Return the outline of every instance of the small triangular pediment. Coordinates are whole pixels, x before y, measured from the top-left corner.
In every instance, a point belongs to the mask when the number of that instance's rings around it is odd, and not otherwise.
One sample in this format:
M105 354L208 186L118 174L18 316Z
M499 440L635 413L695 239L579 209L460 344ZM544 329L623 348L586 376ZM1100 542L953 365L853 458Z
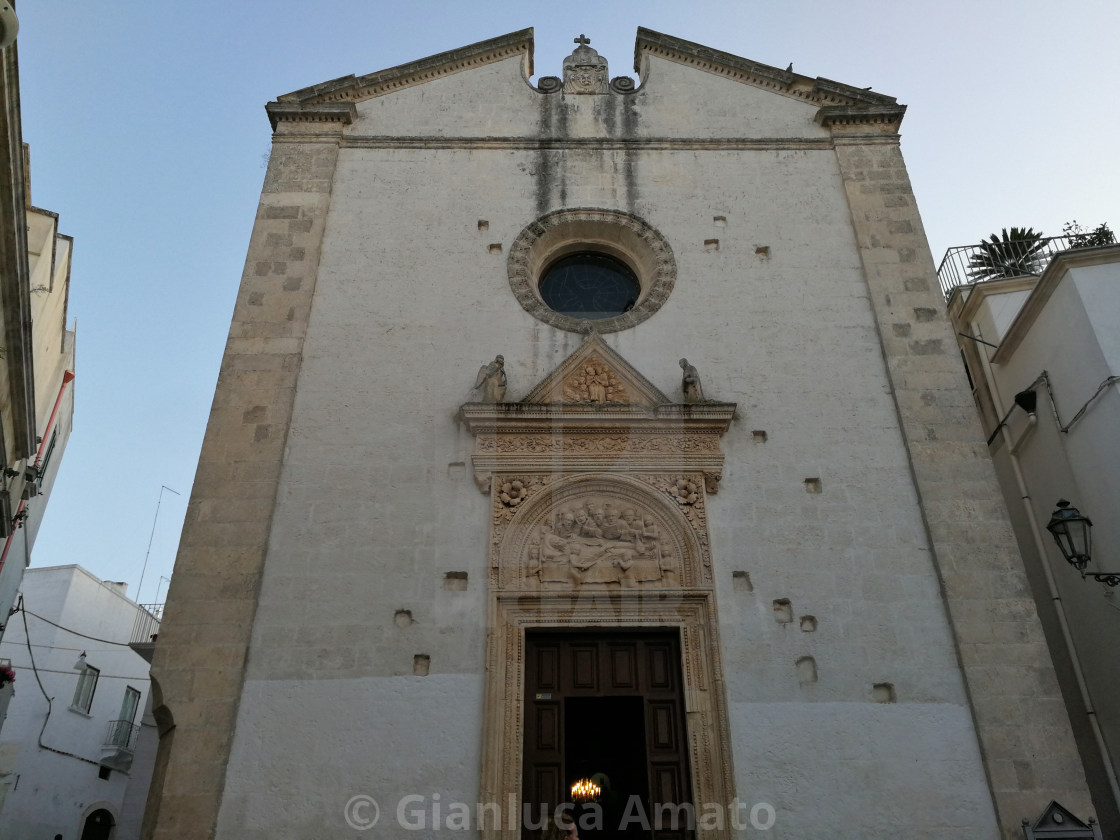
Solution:
M1095 830L1095 822L1085 823L1063 806L1055 801L1051 801L1041 814L1027 830L1027 836L1032 840L1043 840L1043 838L1067 838L1073 840L1080 838L1090 840L1101 837Z
M526 395L521 402L528 404L618 404L652 408L671 403L670 399L608 345L598 334L592 333L576 351L569 356Z

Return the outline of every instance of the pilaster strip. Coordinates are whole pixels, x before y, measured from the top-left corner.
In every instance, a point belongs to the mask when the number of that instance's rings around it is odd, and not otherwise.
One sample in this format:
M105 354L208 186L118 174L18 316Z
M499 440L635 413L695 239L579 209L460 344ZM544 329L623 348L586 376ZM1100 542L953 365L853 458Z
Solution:
M167 723L163 730L143 837L159 840L209 840L214 836L244 677L250 639L316 279L319 256L339 146L337 136L333 142L276 143L269 163L204 441L152 670L157 712Z
M1093 811L1060 691L1005 507L938 288L934 266L897 141L892 144L837 144L836 151L897 413L961 665L1002 835L1007 840L1019 837L1021 819L1039 813L1053 799L1082 814Z

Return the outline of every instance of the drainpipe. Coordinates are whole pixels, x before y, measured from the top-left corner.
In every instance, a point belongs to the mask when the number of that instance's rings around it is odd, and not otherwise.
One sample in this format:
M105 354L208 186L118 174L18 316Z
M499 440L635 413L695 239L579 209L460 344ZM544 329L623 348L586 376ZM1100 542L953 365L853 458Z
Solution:
M1120 810L1120 784L1091 699L1067 620L1062 599L1058 591L1053 573L1047 558L1046 549L1039 524L1030 500L1030 496L1016 451L1018 446L1012 439L1007 426L1003 425L1000 430L1005 445L1018 491L1040 561L1051 599L1055 607L1062 636L1077 683L1082 703L1101 757L1114 801ZM979 353L989 387L989 391L998 416L1003 417L1005 412L986 352Z
M66 388L75 378L74 372L65 369L61 386L32 466L38 467L42 460L43 454L48 444L51 432L54 426ZM0 573L2 573L4 565L16 533L17 528L14 526L5 543L2 554L0 554ZM27 507L27 501L21 499L12 523L20 521Z

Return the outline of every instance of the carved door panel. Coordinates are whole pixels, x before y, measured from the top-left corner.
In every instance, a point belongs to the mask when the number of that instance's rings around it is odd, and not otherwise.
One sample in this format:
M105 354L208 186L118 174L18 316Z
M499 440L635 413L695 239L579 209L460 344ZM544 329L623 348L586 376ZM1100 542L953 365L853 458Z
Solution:
M679 804L692 802L687 760L687 749L684 725L683 693L681 683L679 646L676 637L648 641L642 650L643 660L647 756L649 771L650 800L654 808L666 803ZM657 816L651 812L654 840L679 840L695 836L687 821L673 818L678 812L673 808L658 825Z
M522 801L530 804L532 818L538 821L543 803L550 815L557 804L568 801L570 787L577 779L601 774L607 778L597 804L602 808L603 828L579 831L584 840L641 837L651 840L684 840L695 836L686 822L676 826L668 816L660 829L655 820L659 803L691 803L678 637L674 630L643 633L529 633L526 640L524 742ZM522 831L525 838L537 837L537 831Z
M524 751L522 801L529 809L529 820L538 821L541 813L551 814L557 805L564 800L561 796L563 781L563 695L560 689L560 663L563 644L559 639L536 642L527 642L525 668L526 699L524 713Z

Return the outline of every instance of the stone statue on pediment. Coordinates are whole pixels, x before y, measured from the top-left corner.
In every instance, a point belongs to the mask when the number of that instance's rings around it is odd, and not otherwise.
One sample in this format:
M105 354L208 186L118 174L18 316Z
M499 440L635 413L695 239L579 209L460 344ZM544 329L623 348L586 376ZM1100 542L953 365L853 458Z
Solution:
M473 390L480 390L480 401L484 403L500 403L504 402L507 380L504 368L504 359L503 355L497 355L493 362L483 365L479 370Z
M704 401L703 393L699 375L697 369L689 363L687 359L683 358L679 362L682 372L682 389L685 403L698 403Z

